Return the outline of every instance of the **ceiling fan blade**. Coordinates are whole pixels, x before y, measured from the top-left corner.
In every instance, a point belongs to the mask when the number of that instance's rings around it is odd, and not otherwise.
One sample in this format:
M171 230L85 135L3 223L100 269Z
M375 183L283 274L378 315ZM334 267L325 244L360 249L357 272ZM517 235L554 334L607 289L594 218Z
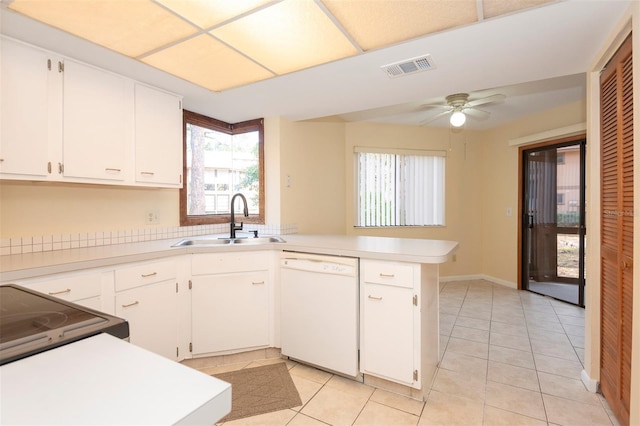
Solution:
M452 107L448 105L440 104L424 104L426 105L421 105L418 110L437 109L452 110Z
M450 114L450 111L448 110L439 113L431 117L429 117L423 120L419 123L421 125L425 125L437 120L438 119L442 117L446 116Z
M490 103L495 103L502 102L505 100L506 96L502 94L497 94L475 100L467 102L466 105L468 107L473 107Z
M476 119L481 120L489 119L490 113L479 109L473 108L464 108L463 111L465 114Z

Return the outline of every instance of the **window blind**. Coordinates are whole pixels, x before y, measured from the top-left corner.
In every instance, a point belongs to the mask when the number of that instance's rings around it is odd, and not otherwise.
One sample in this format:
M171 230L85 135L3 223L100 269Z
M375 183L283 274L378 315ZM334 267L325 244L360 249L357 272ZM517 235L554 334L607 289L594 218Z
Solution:
M356 150L357 168L358 202L356 226L365 227L406 226L444 226L444 197L445 156L439 152L427 152L423 155L388 152L375 151L367 153L362 147Z

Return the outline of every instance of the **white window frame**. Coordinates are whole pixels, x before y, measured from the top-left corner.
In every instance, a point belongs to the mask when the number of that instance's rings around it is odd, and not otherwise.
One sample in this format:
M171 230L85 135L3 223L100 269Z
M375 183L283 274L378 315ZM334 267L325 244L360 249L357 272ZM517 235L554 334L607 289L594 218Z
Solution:
M355 207L354 227L361 228L396 227L445 227L445 179L446 151L435 151L400 149L388 149L365 147L354 147ZM372 177L365 182L361 182L361 154L383 154L378 159L382 162L386 160L393 163L394 170L389 173L386 182L379 178L381 174L372 173ZM364 206L367 202L367 194L375 194L376 200L384 198L384 202L378 203L376 207L364 212ZM409 183L401 177L403 173L410 173ZM424 167L412 168L410 164L415 164L420 162ZM426 198L416 202L421 193ZM394 207L382 208L384 204ZM374 191L366 190L373 187ZM376 168L375 162L371 167Z

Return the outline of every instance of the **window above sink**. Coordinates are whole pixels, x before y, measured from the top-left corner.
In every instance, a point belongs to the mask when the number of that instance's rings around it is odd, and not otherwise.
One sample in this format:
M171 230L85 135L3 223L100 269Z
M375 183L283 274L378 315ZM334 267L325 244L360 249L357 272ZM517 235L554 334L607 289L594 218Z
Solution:
M248 223L264 223L264 124L262 119L231 124L185 110L183 127L184 169L185 182L180 192L180 222L181 226L224 223L229 222L230 202L233 194L242 193L248 201L249 216L243 219Z

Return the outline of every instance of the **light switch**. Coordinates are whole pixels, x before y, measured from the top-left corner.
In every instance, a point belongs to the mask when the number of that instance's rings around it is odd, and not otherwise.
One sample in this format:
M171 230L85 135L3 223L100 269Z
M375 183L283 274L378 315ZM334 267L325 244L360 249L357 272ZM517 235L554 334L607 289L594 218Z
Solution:
M512 209L511 207L507 207L506 211L506 215L507 217L511 217L512 215Z

